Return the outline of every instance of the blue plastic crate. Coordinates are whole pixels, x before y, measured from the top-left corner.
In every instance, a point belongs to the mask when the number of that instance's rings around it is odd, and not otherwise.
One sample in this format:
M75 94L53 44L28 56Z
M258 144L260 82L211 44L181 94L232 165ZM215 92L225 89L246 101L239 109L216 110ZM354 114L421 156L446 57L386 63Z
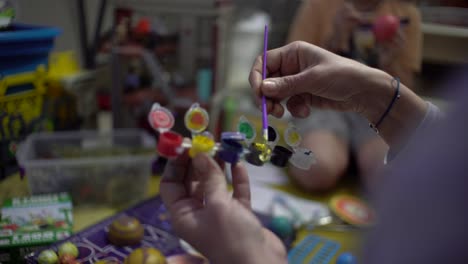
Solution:
M53 47L55 38L61 33L61 29L50 27L39 26L20 24L13 24L7 31L0 31L0 77L6 75L10 75L24 72L35 71L38 66L42 64L47 65L49 53Z

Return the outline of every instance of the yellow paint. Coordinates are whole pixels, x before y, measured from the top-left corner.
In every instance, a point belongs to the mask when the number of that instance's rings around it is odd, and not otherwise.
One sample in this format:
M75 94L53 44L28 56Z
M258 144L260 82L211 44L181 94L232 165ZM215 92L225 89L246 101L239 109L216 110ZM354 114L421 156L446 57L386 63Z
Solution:
M258 143L253 143L253 147L257 150L261 152L261 153L259 156L259 157L262 162L266 162L270 160L272 154L272 150L267 143L260 143L256 142Z
M290 144L297 144L300 140L301 142L301 136L295 131L294 131L290 133L289 134L288 140Z
M193 158L198 154L201 153L205 153L209 154L213 151L215 144L214 140L206 136L202 135L197 135L192 138L192 145L189 151L189 156Z

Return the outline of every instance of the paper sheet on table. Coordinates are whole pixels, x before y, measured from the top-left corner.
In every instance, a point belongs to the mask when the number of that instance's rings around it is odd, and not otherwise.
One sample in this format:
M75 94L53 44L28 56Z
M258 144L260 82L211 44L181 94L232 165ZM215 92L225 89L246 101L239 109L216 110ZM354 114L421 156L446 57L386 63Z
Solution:
M263 213L275 216L282 216L292 220L294 222L299 222L304 223L312 220L330 215L330 211L326 205L322 203L299 198L281 191L270 188L266 186L251 185L252 205L253 210ZM290 207L300 214L300 219L295 218L291 211L281 204L274 202L280 196L288 205Z
M289 180L284 170L273 165L268 163L260 167L249 164L244 162L244 166L246 167L248 174L250 178L251 185L265 184L269 184L280 185L288 183Z

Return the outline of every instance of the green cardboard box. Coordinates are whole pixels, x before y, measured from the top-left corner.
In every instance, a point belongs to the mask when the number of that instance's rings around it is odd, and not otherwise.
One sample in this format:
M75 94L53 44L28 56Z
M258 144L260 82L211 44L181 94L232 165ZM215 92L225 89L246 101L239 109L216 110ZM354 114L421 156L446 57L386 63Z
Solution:
M23 263L24 256L34 251L63 239L71 235L73 222L72 217L72 204L70 196L66 193L43 195L19 198L13 198L5 201L1 210L0 233L0 264L13 263Z

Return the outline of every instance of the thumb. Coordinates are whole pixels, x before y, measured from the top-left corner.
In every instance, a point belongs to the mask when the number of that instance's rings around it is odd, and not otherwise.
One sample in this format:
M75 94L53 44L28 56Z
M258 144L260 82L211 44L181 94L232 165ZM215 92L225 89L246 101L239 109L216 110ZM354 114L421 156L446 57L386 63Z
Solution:
M205 154L199 154L193 159L192 163L195 178L199 181L200 185L205 196L205 202L209 203L212 201L220 200L218 195L228 194L227 187L223 171L221 169L214 159L211 158Z
M281 100L292 96L301 93L308 92L309 87L312 87L308 80L307 76L305 72L302 72L297 74L274 78L270 78L266 79L262 82L261 88L261 92L267 97Z

